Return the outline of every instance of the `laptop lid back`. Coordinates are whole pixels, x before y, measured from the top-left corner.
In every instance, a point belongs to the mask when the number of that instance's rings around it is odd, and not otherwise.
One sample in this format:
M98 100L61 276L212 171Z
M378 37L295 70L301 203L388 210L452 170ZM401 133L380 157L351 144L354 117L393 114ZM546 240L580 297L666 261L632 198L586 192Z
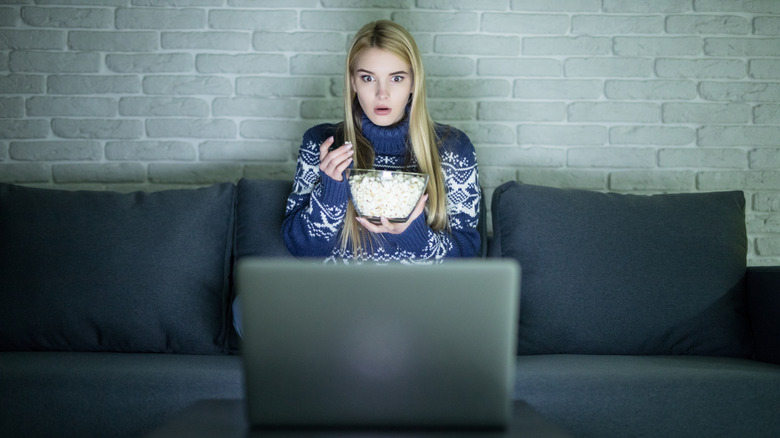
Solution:
M508 422L514 379L514 368L519 299L519 266L511 260L476 260L447 262L435 265L325 265L293 260L249 259L240 260L237 269L237 285L243 308L244 338L241 346L245 369L248 417L252 426L351 427L502 427Z

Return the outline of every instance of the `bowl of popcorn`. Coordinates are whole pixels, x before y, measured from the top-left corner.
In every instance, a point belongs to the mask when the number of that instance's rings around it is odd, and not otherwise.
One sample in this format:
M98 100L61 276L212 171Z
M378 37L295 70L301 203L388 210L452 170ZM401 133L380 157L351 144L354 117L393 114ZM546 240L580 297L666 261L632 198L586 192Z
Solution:
M352 201L359 216L365 218L373 223L381 223L381 217L385 217L391 222L404 222L408 219L424 192L428 181L428 175L419 173L362 169L348 169L346 174Z

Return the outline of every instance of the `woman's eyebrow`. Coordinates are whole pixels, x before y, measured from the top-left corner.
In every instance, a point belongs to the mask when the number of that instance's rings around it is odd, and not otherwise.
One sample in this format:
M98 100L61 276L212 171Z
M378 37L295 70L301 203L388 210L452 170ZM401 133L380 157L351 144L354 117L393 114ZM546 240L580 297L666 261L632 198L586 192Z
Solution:
M377 75L373 72L362 68L360 68L356 70L357 71L355 72L368 74L373 75ZM401 71L393 72L389 74L389 76L402 75L408 75L410 74L406 71Z

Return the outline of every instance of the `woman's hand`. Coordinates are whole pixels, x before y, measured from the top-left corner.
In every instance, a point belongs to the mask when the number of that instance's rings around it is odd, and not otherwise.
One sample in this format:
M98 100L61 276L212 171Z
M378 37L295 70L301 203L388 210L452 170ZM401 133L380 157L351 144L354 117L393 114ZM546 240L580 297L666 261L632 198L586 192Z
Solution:
M392 223L385 217L381 217L381 224L375 224L363 218L359 217L357 219L360 224L369 231L375 233L382 233L399 234L403 233L414 220L423 213L428 198L428 194L426 192L420 199L406 222L402 223Z
M320 154L320 170L333 179L339 182L343 180L343 173L349 166L352 162L353 149L351 143L347 142L343 145L331 151L328 150L333 144L335 137L331 136L322 143L319 148Z

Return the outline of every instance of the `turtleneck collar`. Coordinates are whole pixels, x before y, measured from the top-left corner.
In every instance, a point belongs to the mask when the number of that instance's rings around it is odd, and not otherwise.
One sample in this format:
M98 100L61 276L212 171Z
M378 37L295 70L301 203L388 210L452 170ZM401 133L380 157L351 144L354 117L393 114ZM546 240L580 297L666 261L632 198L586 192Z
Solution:
M380 126L376 125L363 113L362 120L362 133L372 144L376 153L383 155L403 155L405 152L409 126L409 120L408 115L398 123L388 126Z

